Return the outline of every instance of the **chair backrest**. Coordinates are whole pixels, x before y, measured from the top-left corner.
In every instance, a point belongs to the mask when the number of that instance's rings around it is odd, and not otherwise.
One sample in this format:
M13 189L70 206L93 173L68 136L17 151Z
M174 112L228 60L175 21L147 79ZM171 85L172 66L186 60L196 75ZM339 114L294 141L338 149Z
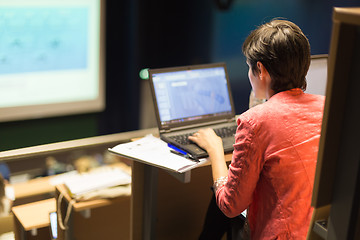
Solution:
M0 216L0 235L4 233L13 232L14 230L14 218L13 214L10 214L6 216Z

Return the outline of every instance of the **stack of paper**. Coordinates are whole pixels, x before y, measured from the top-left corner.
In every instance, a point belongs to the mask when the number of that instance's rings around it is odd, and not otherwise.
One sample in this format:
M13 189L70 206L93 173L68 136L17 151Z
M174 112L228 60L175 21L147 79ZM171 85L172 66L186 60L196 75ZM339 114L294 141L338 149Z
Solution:
M208 159L199 159L199 162L195 162L184 157L171 153L169 147L168 149L167 143L158 138L151 135L149 135L137 140L132 142L121 144L109 149L110 152L133 159L133 160L161 168L181 173L185 172L205 163Z
M131 184L131 176L127 173L120 169L115 167L107 167L105 168L101 168L85 173L73 175L68 177L64 182L65 186L67 187L69 191L72 196L76 196L87 193L93 191L107 188L122 185Z

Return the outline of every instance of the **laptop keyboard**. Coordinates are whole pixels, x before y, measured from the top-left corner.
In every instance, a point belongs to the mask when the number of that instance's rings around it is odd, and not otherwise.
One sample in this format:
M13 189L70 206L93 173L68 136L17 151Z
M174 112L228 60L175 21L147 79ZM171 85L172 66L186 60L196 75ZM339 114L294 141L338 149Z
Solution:
M235 125L233 126L219 128L215 128L214 130L217 135L222 138L224 138L234 136L237 126ZM188 139L189 136L194 134L196 132L191 132L193 133L188 133L179 135L175 135L170 137L169 138L183 145L186 145L191 143Z

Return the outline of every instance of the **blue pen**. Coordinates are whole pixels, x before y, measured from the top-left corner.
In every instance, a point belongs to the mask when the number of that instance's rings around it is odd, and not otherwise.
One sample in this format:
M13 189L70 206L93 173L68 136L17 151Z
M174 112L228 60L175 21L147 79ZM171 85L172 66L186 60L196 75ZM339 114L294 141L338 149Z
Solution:
M187 155L187 152L184 151L169 143L167 144L168 146L169 147L178 152L184 155Z
M168 147L174 150L175 150L175 152L171 151L172 152L176 154L178 153L183 155L185 157L193 160L197 162L199 162L199 160L195 158L188 153L171 144L170 143L166 144L168 145Z

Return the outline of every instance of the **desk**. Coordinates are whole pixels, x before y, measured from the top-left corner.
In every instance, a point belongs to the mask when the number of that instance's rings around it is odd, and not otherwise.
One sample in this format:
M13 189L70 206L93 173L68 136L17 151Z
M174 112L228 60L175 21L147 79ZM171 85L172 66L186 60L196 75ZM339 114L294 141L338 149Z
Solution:
M56 202L54 198L44 200L27 204L16 206L11 209L14 215L15 238L16 240L33 239L41 240L43 239L48 240L50 237L50 231L49 226L50 222L49 217L49 213L56 210Z
M14 190L15 200L14 205L18 205L41 200L48 198L54 197L55 189L54 183L51 181L57 178L62 176L64 174L60 174L51 176L36 178L22 183L18 183L10 185ZM130 167L126 164L122 162L122 158L118 157L119 162L109 165L101 166L98 168L111 166L112 167L117 167L129 173L131 172Z
M164 170L160 169L134 161L132 166L132 170L131 221L131 240L150 239L197 239L203 226L204 221L207 209L212 196L210 188L213 183L212 179L211 166L207 164L191 170L191 179L189 183L182 183ZM231 161L232 154L226 154L226 162Z
M118 239L129 239L130 235L130 196L121 196L111 199L100 199L74 203L71 212L68 223L68 228L66 231L62 230L58 227L58 234L59 240L64 239L68 240L73 239L79 240ZM61 203L61 214L64 220L68 206L71 199L64 184L56 186L56 194L57 201L61 192L64 196L64 198Z
M50 182L51 177L42 177L40 178L32 179L28 181L21 183L12 184L11 187L12 186L14 190L15 200L14 205L18 205L36 201L41 200L52 197L54 196L55 188L55 186L51 185Z

